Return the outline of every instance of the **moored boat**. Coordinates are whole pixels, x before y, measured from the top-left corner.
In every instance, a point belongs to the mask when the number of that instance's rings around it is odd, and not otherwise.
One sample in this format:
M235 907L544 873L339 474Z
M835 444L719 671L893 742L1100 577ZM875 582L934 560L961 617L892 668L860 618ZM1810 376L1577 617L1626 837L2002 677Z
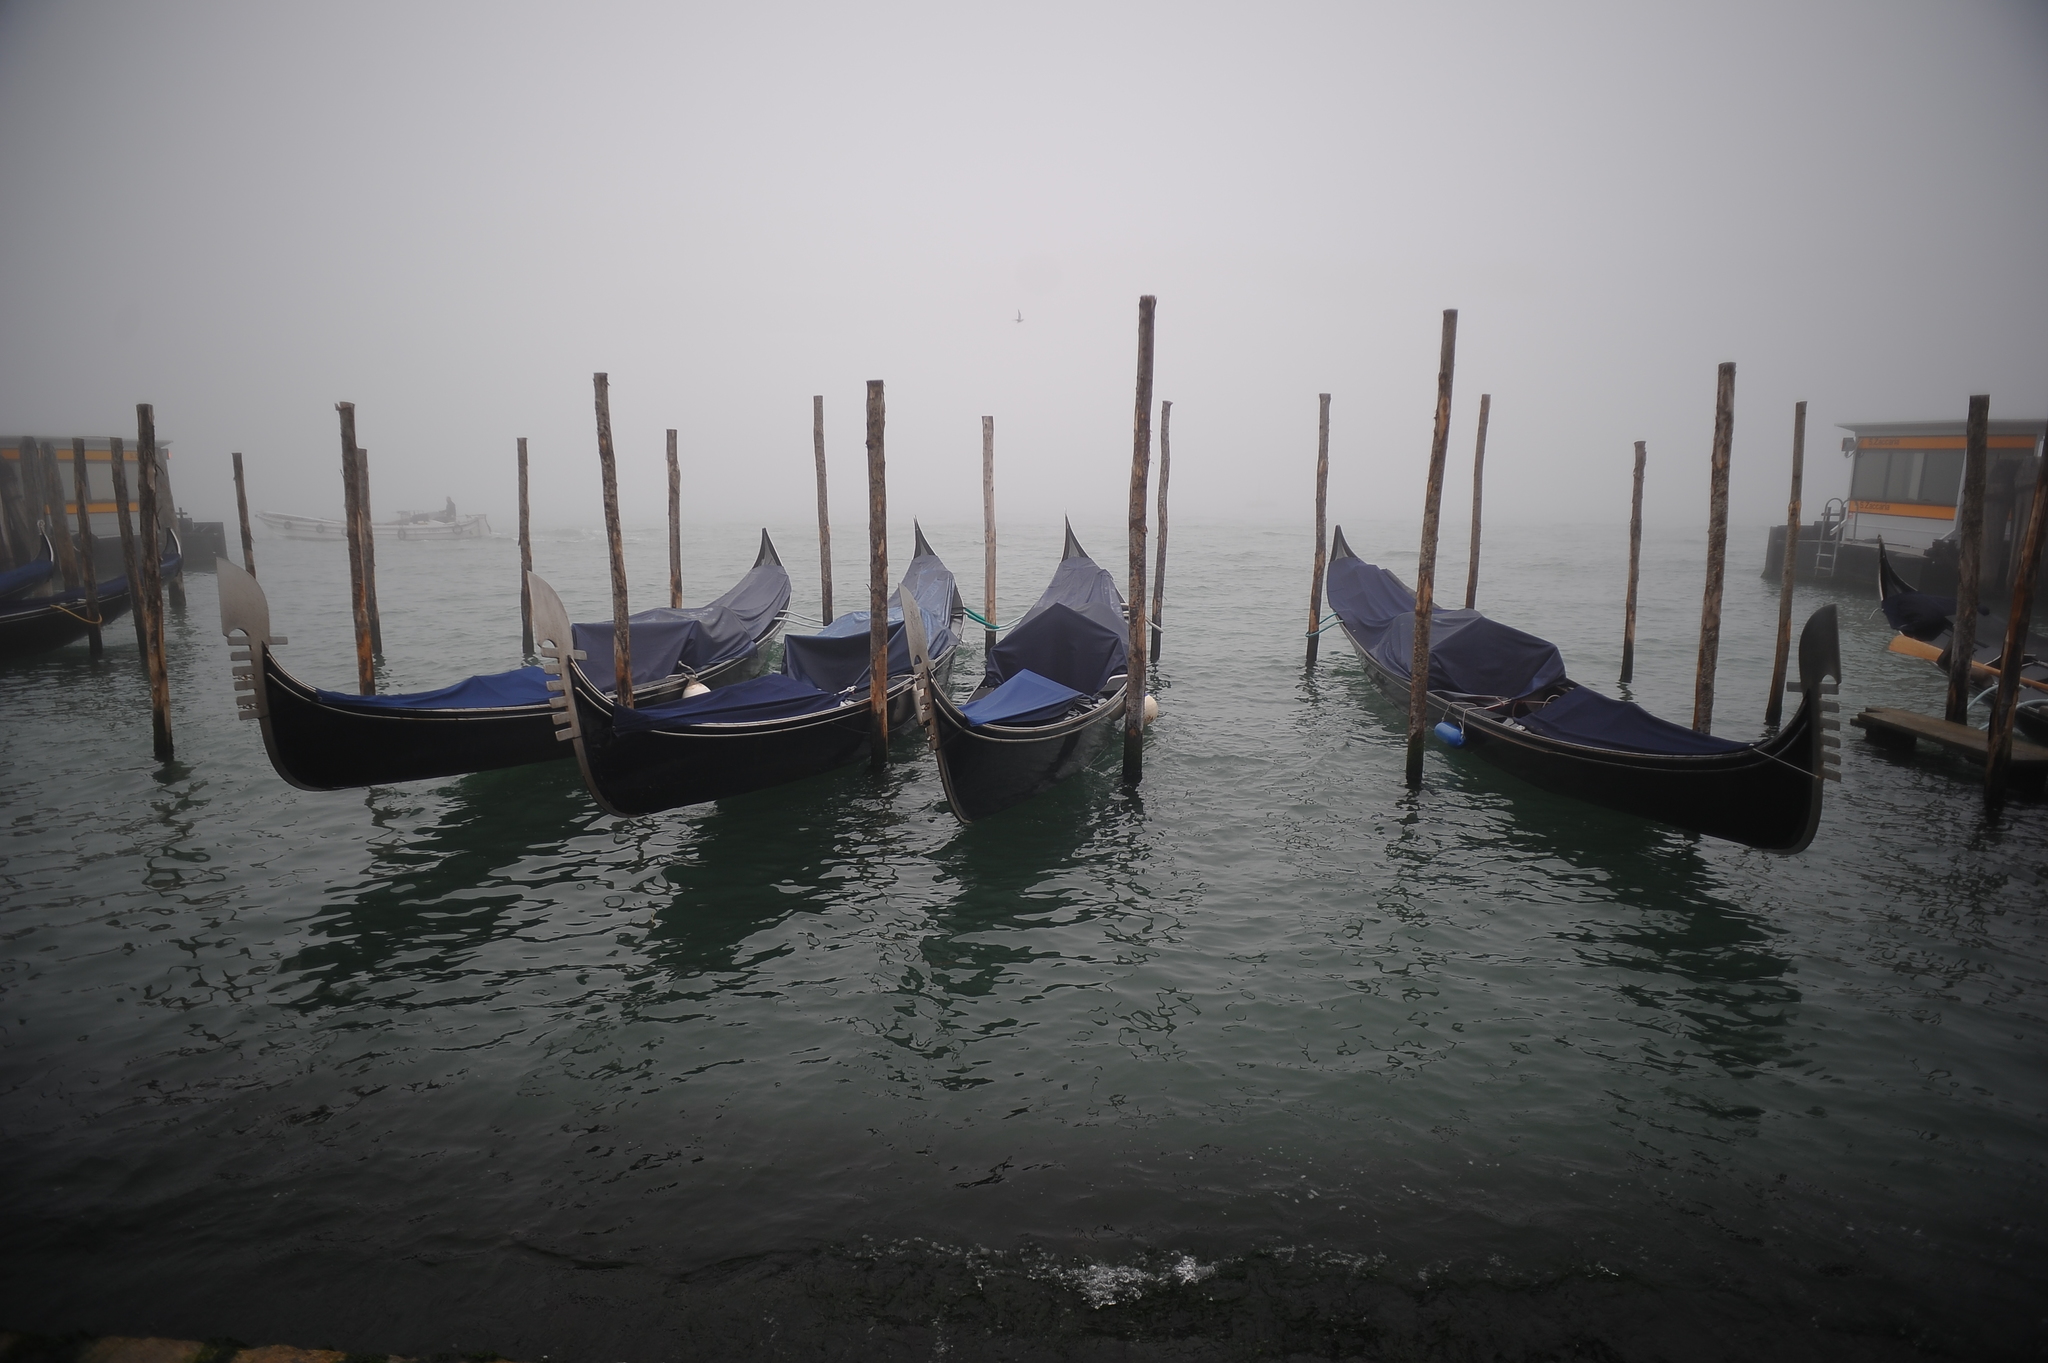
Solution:
M1556 646L1467 609L1432 612L1428 711L1442 738L1543 789L1697 833L1777 852L1795 853L1809 846L1819 822L1826 779L1837 779L1839 652L1835 607L1829 604L1814 612L1801 632L1798 649L1798 711L1777 734L1746 743L1696 732L1570 680ZM1327 600L1373 683L1403 705L1409 700L1415 594L1392 573L1357 557L1338 528L1325 578Z
M581 663L580 649L559 647L570 627L558 597L544 580L530 574L537 648L558 690L557 717L593 797L609 814L638 815L744 794L817 775L857 760L871 743L869 612L850 612L816 634L785 636L783 671L747 680L717 693L622 707L600 689ZM933 640L932 667L941 675L948 673L965 613L951 573L931 550L920 531L897 598L903 605L890 608L887 698L891 733L914 720L912 674L906 616Z
M379 539L414 540L451 540L489 537L492 533L487 517L481 513L456 515L452 500L442 513L399 512L393 519L371 522L372 534ZM257 516L268 527L283 537L292 539L346 541L346 522L339 520L265 511L258 511Z
M237 704L243 718L259 720L271 764L285 781L304 790L329 790L447 777L568 757L555 738L547 676L539 666L471 677L453 685L419 693L367 696L313 687L286 670L273 651L287 641L271 635L267 598L253 577L225 558L219 563L222 628L234 646ZM653 609L630 617L635 690L658 702L691 690L721 688L760 674L766 664L766 646L782 625L790 591L788 577L764 529L756 562L732 589L702 607ZM613 625L610 621L572 626L575 646L604 658L603 676L611 676Z
M1068 525L1062 557L1044 594L990 651L984 678L966 703L955 705L937 668L924 664L922 642L913 638L913 653L919 657L919 707L953 814L965 824L991 816L1054 786L1089 765L1120 731L1127 698L1127 626L1124 603L1112 576L1088 557Z
M96 584L97 617L91 615L84 588L47 589L48 574L44 575L43 592L0 600L0 662L15 660L62 647L85 637L95 625L102 627L129 611L133 594L124 574ZM165 531L168 545L159 562L162 579L171 580L182 568L182 549L174 532Z
M1888 648L1893 652L1921 658L1946 671L1954 633L1955 598L1918 591L1895 567L1881 538L1877 550L1880 606L1888 622L1899 632ZM2008 622L2005 615L1981 606L1972 649L1972 674L1975 684L1986 687L1994 683L2003 654ZM2022 649L2021 686L2039 692L2048 692L2048 640L2030 632ZM2027 717L2028 724L2038 722L2033 715Z

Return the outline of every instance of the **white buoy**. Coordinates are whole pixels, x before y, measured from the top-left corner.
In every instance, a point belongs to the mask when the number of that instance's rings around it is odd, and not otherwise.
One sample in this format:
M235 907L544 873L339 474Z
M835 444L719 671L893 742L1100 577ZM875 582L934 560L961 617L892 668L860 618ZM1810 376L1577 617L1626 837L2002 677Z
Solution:
M1144 699L1143 706L1143 722L1148 725L1154 722L1159 714L1159 705L1155 695L1147 694Z
M687 698L707 694L710 689L699 681L693 680L686 685L682 697Z

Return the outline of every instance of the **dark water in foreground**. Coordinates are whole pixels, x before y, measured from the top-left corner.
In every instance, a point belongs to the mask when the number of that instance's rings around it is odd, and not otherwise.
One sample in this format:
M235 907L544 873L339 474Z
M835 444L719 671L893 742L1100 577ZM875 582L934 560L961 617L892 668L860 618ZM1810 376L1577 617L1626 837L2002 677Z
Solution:
M699 1356L1234 1358L1265 1355L1625 1358L2031 1356L2044 1348L2048 807L2021 802L1991 825L1966 774L1887 758L1845 729L1844 773L1812 850L1792 860L1691 838L1545 795L1433 746L1423 793L1403 791L1399 723L1334 634L1312 679L1298 665L1307 551L1299 533L1179 527L1161 703L1138 799L1104 769L987 825L958 829L920 752L715 807L626 822L599 815L565 764L374 792L298 793L270 773L255 726L234 721L210 577L196 575L173 638L180 762L155 767L131 632L97 668L78 649L0 672L0 933L0 1328L211 1336L417 1353L453 1348L593 1363ZM513 547L379 545L391 688L412 690L515 661ZM1624 536L1599 528L1491 533L1481 605L1560 644L1576 676L1613 689ZM351 676L340 548L264 541L257 550L289 666L331 686ZM1702 548L1696 537L1651 537L1637 699L1688 718ZM1761 719L1776 591L1753 578L1763 532L1736 536L1717 728L1750 737ZM1844 592L1845 716L1866 703L1935 704L1933 669L1886 654L1871 597ZM536 551L579 619L606 615L598 542L563 534ZM1005 613L1029 602L1057 554L1056 526L1005 537ZM689 551L693 600L750 563L752 530L706 530ZM1361 553L1412 570L1411 534L1353 524ZM780 539L808 611L815 541L792 526ZM978 581L978 535L939 526L938 551ZM635 544L637 582L661 581L660 545Z

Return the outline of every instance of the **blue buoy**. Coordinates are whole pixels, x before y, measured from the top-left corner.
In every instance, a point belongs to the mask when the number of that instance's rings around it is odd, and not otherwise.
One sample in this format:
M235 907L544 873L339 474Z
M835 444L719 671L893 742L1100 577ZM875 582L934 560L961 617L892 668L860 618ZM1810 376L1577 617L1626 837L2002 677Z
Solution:
M1461 747L1465 745L1466 739L1462 729L1446 721L1434 725L1434 732L1448 747Z

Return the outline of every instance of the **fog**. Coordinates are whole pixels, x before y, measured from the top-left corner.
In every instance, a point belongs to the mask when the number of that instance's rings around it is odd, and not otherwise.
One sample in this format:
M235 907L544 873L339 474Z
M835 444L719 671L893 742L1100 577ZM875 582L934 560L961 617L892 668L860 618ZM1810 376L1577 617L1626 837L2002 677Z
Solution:
M1688 526L1704 520L1716 364L1736 360L1735 519L1755 525L1782 514L1793 402L1811 401L1809 505L1847 490L1836 422L1955 418L1984 390L1997 418L2048 414L2048 5L1852 3L1792 5L354 5L10 3L0 10L0 431L134 436L134 402L154 402L181 501L203 519L233 518L228 452L245 452L255 507L332 516L341 506L335 401L355 401L378 513L455 501L512 528L514 439L530 437L538 522L592 524L600 517L590 374L608 371L628 519L659 518L664 428L678 427L691 520L801 519L811 507L811 394L824 394L836 517L858 533L865 380L887 381L891 511L964 520L978 515L980 415L994 414L1003 518L1115 518L1128 481L1137 295L1158 295L1157 396L1173 400L1174 513L1191 518L1307 521L1319 391L1333 393L1331 508L1336 519L1419 515L1442 308L1461 309L1448 518L1463 516L1478 396L1492 393L1488 516L1566 522L1625 517L1633 440L1649 442L1649 519Z

